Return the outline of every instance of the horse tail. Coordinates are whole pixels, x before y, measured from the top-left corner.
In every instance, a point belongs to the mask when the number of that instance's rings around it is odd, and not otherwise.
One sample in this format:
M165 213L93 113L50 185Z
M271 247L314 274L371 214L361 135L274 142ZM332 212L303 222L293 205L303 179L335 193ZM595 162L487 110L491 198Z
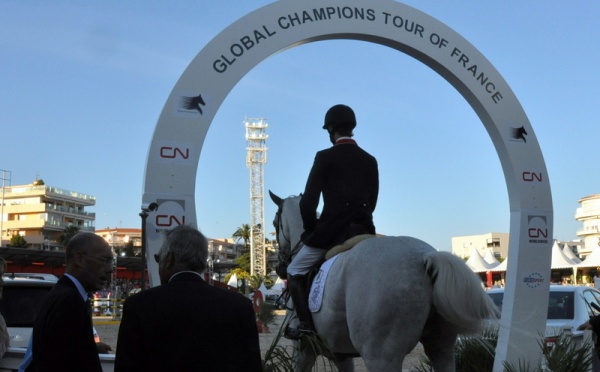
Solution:
M460 334L471 334L479 332L482 328L485 320L494 320L499 318L499 313L497 307L483 289L480 278L470 269L462 259L449 252L435 251L425 255L424 259L426 269L432 280L433 286L433 304L437 312L447 321L454 326L455 330Z

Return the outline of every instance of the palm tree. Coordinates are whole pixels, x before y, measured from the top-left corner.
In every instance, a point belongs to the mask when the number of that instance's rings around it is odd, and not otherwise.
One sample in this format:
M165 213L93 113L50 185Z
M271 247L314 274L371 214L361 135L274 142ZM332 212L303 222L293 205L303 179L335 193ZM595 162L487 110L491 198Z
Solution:
M242 224L242 226L237 229L232 235L232 236L237 243L239 240L243 240L244 244L244 250L247 251L249 250L248 241L250 240L251 234L250 225L248 224Z
M66 247L67 243L80 231L79 227L75 225L70 225L66 227L58 238L59 243L64 247Z
M251 287L255 290L257 290L261 285L264 281L264 276L259 274L254 274L253 276L252 274L248 280L248 281Z

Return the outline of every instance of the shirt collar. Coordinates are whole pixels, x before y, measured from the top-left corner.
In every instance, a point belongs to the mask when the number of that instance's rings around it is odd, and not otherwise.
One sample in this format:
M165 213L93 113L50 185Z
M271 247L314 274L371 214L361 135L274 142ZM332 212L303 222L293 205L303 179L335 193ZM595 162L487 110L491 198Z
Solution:
M335 145L342 144L356 144L356 141L350 137L344 136L346 137L341 137L336 140Z
M88 295L83 286L75 277L67 273L63 274L68 277L75 285L77 289L85 302L86 301L88 300Z
M178 274L188 273L192 273L197 275L202 279L204 279L200 273L193 271L181 271L174 274L170 277L169 282L171 282L175 276L180 275Z

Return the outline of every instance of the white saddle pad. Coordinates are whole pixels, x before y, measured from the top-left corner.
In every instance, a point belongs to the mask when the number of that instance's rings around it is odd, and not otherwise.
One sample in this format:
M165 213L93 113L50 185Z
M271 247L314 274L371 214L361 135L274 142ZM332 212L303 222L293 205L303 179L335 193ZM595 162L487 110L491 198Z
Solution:
M309 295L309 308L311 312L317 312L320 310L322 303L324 288L327 276L332 265L335 261L339 255L337 255L332 258L324 262L319 271L315 277L312 283L311 288Z

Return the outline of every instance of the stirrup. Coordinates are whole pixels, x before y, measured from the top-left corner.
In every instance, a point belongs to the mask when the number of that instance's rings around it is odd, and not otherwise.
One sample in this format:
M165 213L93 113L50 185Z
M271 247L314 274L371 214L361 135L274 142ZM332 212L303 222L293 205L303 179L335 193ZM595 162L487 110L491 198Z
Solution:
M304 326L300 324L297 328L293 328L289 326L287 326L284 332L284 337L291 340L299 340L303 338L305 336L313 336L316 334L315 330L314 330L309 327Z

